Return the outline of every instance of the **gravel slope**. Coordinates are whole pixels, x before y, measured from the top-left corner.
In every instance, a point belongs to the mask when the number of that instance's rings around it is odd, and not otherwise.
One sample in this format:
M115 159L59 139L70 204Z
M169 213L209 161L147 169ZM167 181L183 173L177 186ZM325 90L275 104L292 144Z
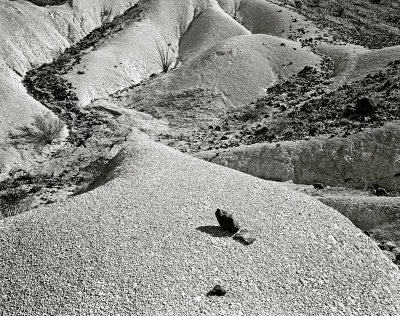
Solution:
M99 188L61 203L16 216L0 223L0 309L3 315L197 315L375 315L399 315L400 290L399 272L373 243L341 215L319 202L300 193L288 190L284 185L265 181L184 155L162 145L141 141L128 148L120 165L105 178L115 178ZM253 231L258 240L252 246L245 246L227 237L223 238L216 228L199 228L217 225L213 214L218 207L232 211L245 226ZM208 298L205 294L218 282L227 289L227 296ZM206 231L219 235L214 237Z

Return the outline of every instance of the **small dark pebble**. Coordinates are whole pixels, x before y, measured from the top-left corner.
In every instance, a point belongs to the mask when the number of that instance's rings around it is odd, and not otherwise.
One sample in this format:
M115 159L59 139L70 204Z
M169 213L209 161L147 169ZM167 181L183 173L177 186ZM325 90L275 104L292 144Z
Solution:
M390 241L384 241L382 242L378 245L380 249L388 251L390 251L394 250L397 246L394 242Z
M313 186L315 189L323 190L324 189L324 185L321 183L314 183Z
M221 286L219 285L215 285L213 289L207 293L207 296L224 296L226 294L226 290Z
M389 196L389 195L385 189L381 187L375 187L374 190L374 194L377 196Z
M241 241L247 245L249 245L253 243L256 239L249 230L245 229L243 229L241 230L232 237L235 239L237 239Z

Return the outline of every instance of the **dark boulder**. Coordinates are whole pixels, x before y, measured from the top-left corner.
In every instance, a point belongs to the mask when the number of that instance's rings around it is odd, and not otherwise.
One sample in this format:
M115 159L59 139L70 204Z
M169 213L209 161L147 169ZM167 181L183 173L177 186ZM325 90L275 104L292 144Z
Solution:
M373 100L367 97L363 97L359 99L358 99L356 103L355 110L356 114L363 115L361 116L366 116L371 114L375 111L376 107L376 106Z
M233 216L230 212L219 209L215 212L216 217L221 228L228 231L232 233L236 233L239 231L240 227L238 223L233 217Z
M315 189L322 190L324 189L324 185L321 183L314 183L313 186Z
M226 290L221 286L219 285L215 285L213 289L207 293L207 296L224 296L226 294Z
M377 196L387 196L385 197L389 196L388 192L383 188L378 186L374 186L374 188L373 193Z

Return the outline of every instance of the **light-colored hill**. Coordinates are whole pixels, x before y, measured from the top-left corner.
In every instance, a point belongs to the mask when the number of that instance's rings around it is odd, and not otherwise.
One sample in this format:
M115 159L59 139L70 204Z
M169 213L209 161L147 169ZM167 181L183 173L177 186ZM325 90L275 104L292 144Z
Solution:
M178 0L171 3L159 0L149 0L140 6L143 12L141 21L129 24L113 38L86 55L79 64L65 76L74 86L82 106L88 105L92 100L109 95L143 80L152 74L160 72L158 45L164 50L170 45L174 53L170 52L174 60L178 57L179 43L181 38L193 20L206 20L199 23L203 30L198 30L199 35L204 33L205 42L197 48L205 51L209 45L213 45L219 40L229 38L230 36L248 33L244 28L223 12L215 0L200 0L188 1ZM206 25L211 32L206 32ZM221 17L224 24L220 25ZM78 74L80 70L86 73Z
M376 50L367 51L359 55L351 79L358 79L369 74L377 72L383 68L387 67L389 63L400 59L400 45Z
M128 26L111 40L83 57L81 63L65 76L75 86L81 105L87 105L94 99L101 98L137 83L155 72L159 72L161 68L158 62L159 57L157 46L167 49L167 44L171 45L171 55L179 60L178 66L166 80L157 90L177 90L212 87L220 91L232 102L239 104L250 102L279 77L284 78L301 70L305 65L318 66L320 57L305 49L300 49L300 44L273 37L250 36L250 32L229 14L234 2L224 1L221 8L216 1L175 1L168 4L159 0L152 0L143 5L144 19ZM252 12L244 3L246 22L251 23L259 22L254 27L257 32L262 31L276 35L276 30L269 27L276 22L267 19L268 14L281 7L267 2L258 9L264 14L259 20L250 18ZM288 32L295 13L285 9L276 25L286 27ZM233 38L239 35L249 35L247 37ZM257 2L254 9L257 9L261 4ZM281 34L285 39L288 34ZM286 45L286 49L279 45ZM260 25L266 26L260 29Z
M41 315L45 313L76 315L198 315L202 313L210 315L395 315L399 313L400 285L398 269L386 259L376 245L341 215L319 202L300 193L288 190L282 185L265 181L184 155L166 147L146 141L138 141L120 154L104 179L113 179L97 189L71 199L64 203L53 205L3 221L0 225L0 282L1 288L0 303L3 313L10 315ZM244 226L252 230L257 239L253 245L246 246L227 237L216 228L215 211L217 207L232 211ZM207 297L206 293L218 282L228 290L224 298Z
M298 43L266 35L243 35L230 38L214 46L202 54L193 59L182 63L179 68L138 88L141 93L132 93L132 99L126 104L138 107L149 108L153 105L164 101L173 93L178 93L184 91L192 91L199 87L203 89L212 90L222 94L227 104L224 108L219 109L220 113L233 106L235 107L250 103L256 95L263 95L268 87L274 84L277 80L284 79L296 74L306 66L312 66L319 67L321 60L320 56L314 54L307 49L301 47ZM158 108L160 115L170 114L176 110L177 104L167 105ZM190 114L209 103L192 107L195 109L186 108L185 116L195 118L199 116ZM197 104L200 99L195 97L191 105ZM208 111L210 116L219 107L215 106L215 110ZM174 119L171 119L171 124L174 125Z
M259 0L241 0L239 7L239 19L242 20L245 27L255 34L267 34L286 38L289 37L306 39L315 36L319 33L324 33L312 22L288 7L280 6L269 1Z
M0 40L1 44L0 51L0 67L1 71L0 88L1 101L0 106L0 118L1 122L0 137L13 127L29 121L33 111L37 112L45 109L40 104L27 95L20 81L25 73L32 68L51 61L59 53L103 23L110 20L115 16L119 14L138 1L119 0L111 3L102 0L90 1L74 1L72 7L68 4L45 8L36 6L26 1L8 1L0 0Z
M237 22L220 8L216 6L212 6L204 11L195 19L193 21L181 39L179 50L179 54L180 60L185 61L186 59L193 58L205 52L214 46L232 37L239 35L248 35L252 33Z

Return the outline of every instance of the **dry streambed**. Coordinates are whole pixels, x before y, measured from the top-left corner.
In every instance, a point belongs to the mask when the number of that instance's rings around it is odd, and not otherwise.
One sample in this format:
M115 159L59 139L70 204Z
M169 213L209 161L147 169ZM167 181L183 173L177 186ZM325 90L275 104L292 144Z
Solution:
M29 94L59 116L66 124L68 128L68 137L66 142L61 145L41 149L42 153L37 164L29 169L14 169L9 173L7 178L0 182L0 218L12 216L36 207L54 202L83 191L102 174L104 168L110 160L114 158L119 149L119 145L126 139L131 130L121 118L122 113L101 108L83 108L78 106L78 99L71 84L62 77L78 64L83 56L92 50L98 45L123 29L124 24L139 20L141 16L141 10L137 4L123 14L112 21L95 30L75 45L69 48L52 63L43 65L28 72L24 78L23 82ZM31 145L16 141L14 145L20 150L37 150Z

